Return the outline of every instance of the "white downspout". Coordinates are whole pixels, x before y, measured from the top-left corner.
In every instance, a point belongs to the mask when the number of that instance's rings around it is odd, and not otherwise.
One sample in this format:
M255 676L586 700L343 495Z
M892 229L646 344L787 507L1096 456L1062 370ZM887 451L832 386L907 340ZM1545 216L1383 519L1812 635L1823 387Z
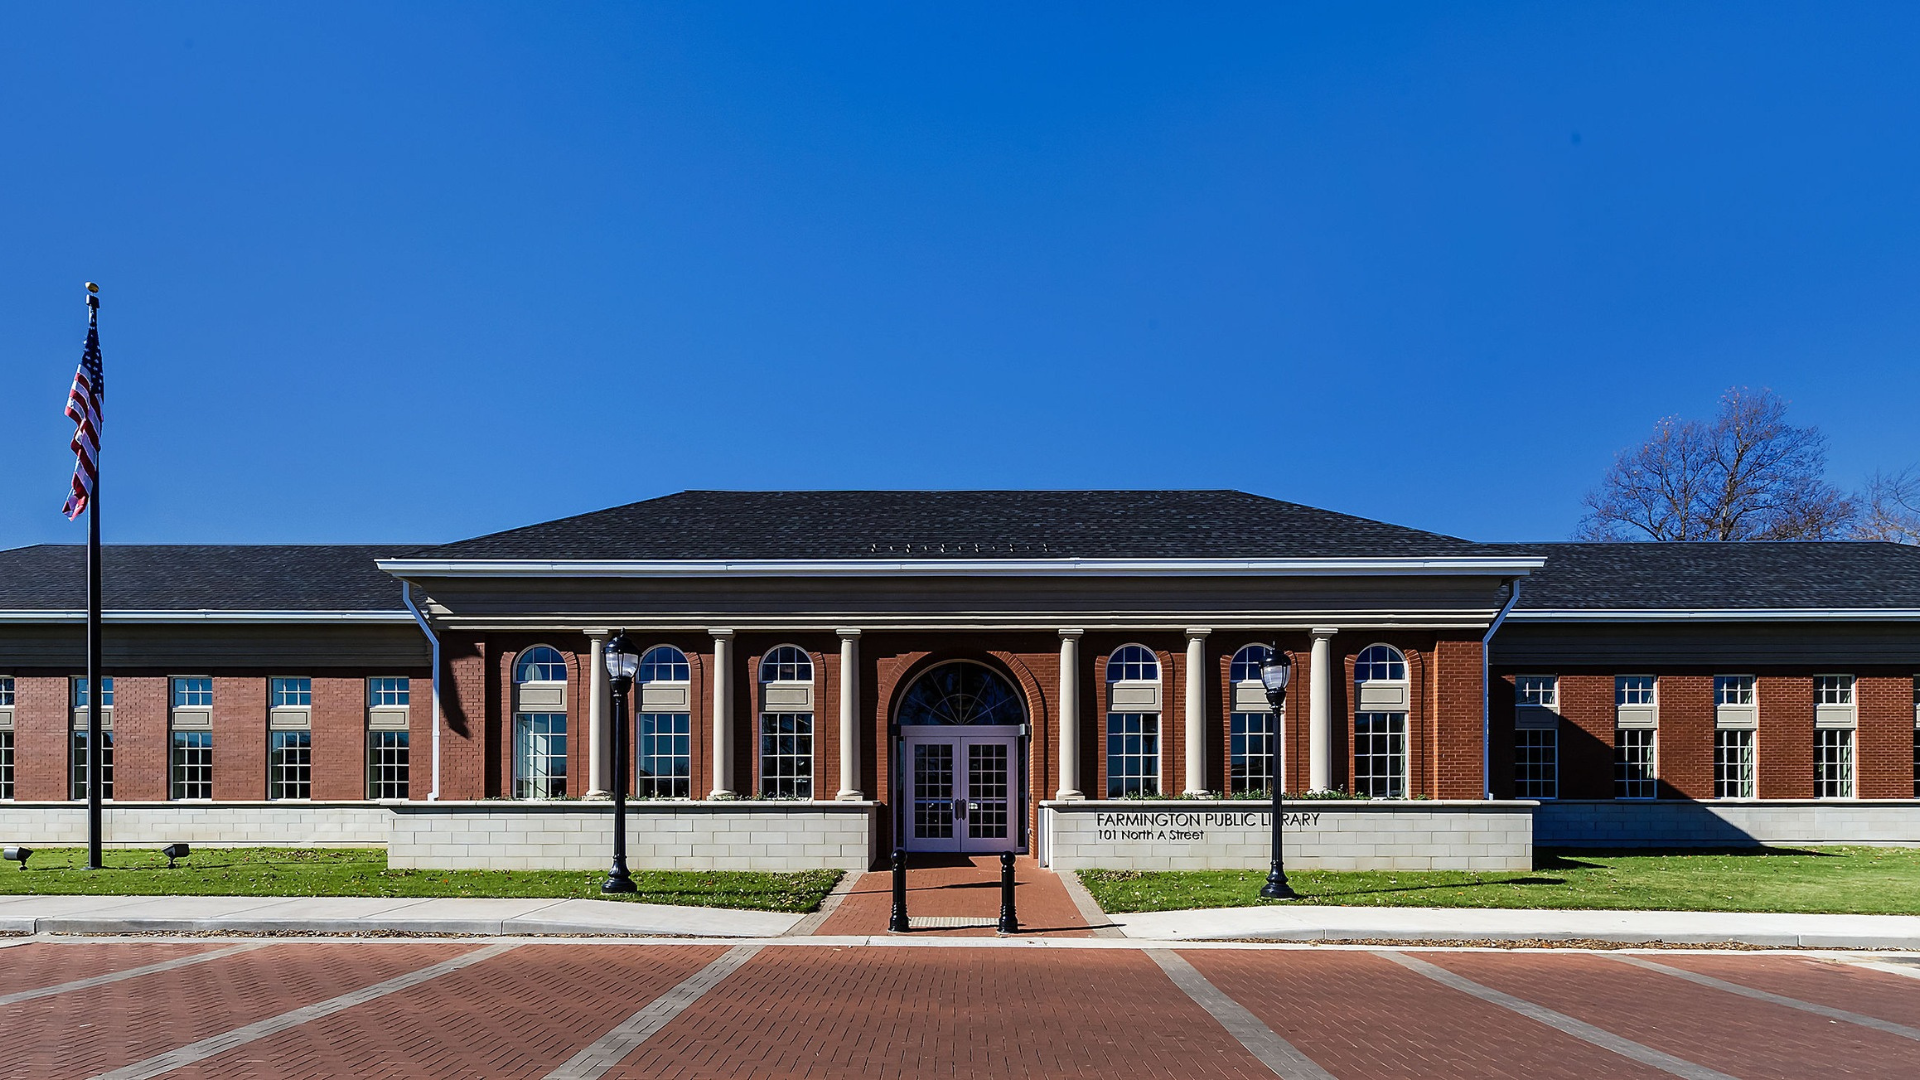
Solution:
M1483 738L1483 797L1491 802L1493 796L1491 789L1491 746L1490 675L1489 650L1491 641L1517 602L1520 589L1518 578L1511 578L1506 581L1509 597L1492 622L1482 640Z
M431 663L431 699L432 721L431 752L431 788L428 798L431 802L440 799L441 761L441 644L424 615L411 599L410 584L403 580L403 601L430 643Z

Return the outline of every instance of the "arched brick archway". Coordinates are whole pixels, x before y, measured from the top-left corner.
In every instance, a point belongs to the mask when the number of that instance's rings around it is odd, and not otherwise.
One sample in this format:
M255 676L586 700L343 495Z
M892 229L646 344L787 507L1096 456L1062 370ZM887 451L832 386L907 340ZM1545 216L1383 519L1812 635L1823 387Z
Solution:
M899 843L913 851L971 853L1026 849L1028 826L1028 795L1031 788L1034 718L1041 710L1037 682L1009 657L985 653L970 655L920 655L899 670L886 689L887 714L894 765L891 799Z

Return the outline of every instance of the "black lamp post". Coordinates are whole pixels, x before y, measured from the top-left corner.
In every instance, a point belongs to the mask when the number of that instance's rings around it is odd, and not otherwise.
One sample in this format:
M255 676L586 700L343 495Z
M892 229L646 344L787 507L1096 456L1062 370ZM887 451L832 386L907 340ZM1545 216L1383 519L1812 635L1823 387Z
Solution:
M613 793L614 809L612 865L608 877L602 886L602 893L632 893L637 890L627 867L626 838L626 797L628 782L627 700L640 659L622 630L615 633L605 647L605 663L611 682L614 729L613 735L614 775Z
M1260 670L1261 681L1273 714L1272 759L1275 766L1271 784L1271 806L1272 850L1269 876L1259 893L1265 899L1290 899L1298 896L1288 882L1284 869L1282 836L1284 816L1282 799L1283 779L1278 766L1282 759L1284 703L1285 693L1291 674L1291 663L1284 653L1272 647Z

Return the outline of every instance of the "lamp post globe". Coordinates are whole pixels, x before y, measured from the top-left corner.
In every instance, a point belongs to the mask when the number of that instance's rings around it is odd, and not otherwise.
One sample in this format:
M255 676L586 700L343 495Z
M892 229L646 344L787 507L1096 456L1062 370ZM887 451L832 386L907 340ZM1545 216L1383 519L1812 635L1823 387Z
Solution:
M622 630L612 636L605 647L605 661L613 698L613 750L614 758L612 866L602 888L603 894L633 893L637 888L628 871L626 844L626 796L628 781L627 701L640 660L639 654Z
M1260 669L1260 679L1272 712L1273 728L1272 760L1277 765L1281 758L1280 748L1283 744L1284 702L1292 668L1290 659L1277 648L1269 647ZM1266 899L1291 899L1297 896L1286 878L1283 855L1283 829L1284 815L1282 798L1283 778L1275 767L1271 782L1271 856L1269 876L1259 892Z

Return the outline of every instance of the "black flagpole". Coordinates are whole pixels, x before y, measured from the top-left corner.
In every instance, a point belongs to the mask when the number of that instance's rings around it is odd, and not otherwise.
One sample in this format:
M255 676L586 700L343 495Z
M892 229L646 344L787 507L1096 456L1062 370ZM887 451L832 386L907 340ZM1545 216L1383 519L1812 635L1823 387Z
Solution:
M102 869L102 814L103 786L101 633L101 549L99 511L101 477L99 438L96 431L93 482L87 505L88 527L87 567L87 698L88 712L87 777L89 869ZM90 324L96 322L99 303L96 287L89 282L87 300L90 311Z

